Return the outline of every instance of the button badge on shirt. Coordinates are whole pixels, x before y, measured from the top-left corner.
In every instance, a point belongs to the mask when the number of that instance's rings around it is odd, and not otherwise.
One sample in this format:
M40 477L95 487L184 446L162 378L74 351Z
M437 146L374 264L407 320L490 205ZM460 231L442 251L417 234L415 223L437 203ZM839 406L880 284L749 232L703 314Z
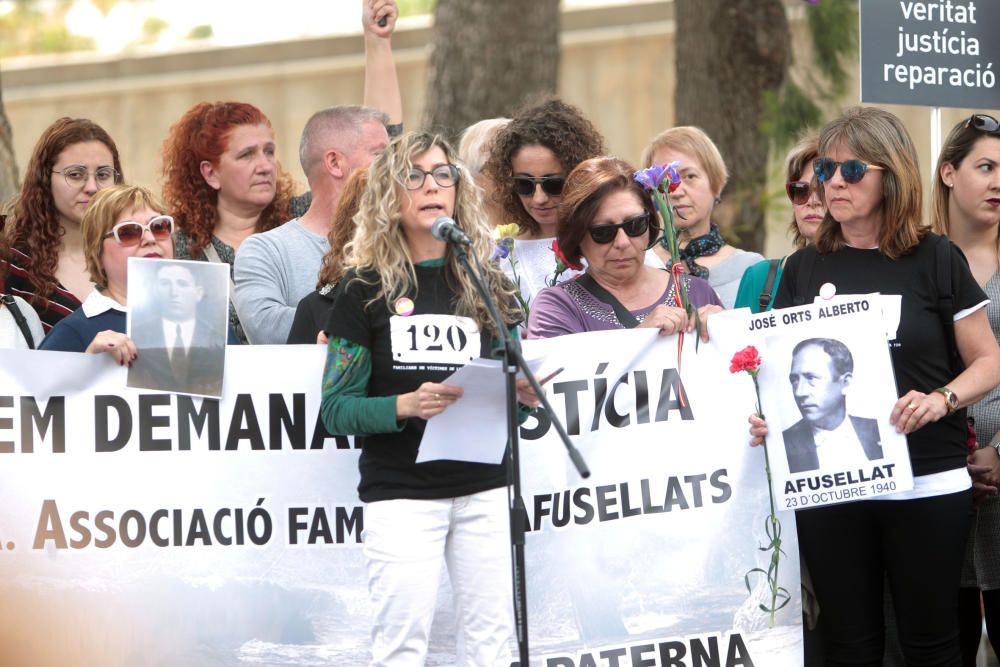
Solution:
M412 315L415 309L414 302L409 297L399 297L394 304L394 310L396 314L405 317Z

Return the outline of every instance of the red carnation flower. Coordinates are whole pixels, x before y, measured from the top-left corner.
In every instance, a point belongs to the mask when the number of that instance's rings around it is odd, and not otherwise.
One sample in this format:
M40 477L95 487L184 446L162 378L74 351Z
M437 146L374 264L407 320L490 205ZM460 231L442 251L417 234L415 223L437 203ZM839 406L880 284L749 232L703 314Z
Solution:
M749 346L735 353L731 361L730 372L735 373L745 371L755 376L761 364L761 360L757 350L754 346Z
M569 262L559 247L557 239L554 239L551 245L551 250L564 265L569 268L578 271L583 269L582 265Z

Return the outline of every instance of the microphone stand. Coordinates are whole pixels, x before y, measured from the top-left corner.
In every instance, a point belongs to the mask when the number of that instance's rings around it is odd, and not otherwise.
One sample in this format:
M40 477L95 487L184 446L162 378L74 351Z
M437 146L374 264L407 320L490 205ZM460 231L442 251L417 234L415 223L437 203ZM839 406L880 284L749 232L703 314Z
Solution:
M562 441L573 464L582 478L590 477L590 471L579 452L571 442L562 423L555 415L535 376L527 365L521 353L519 341L514 338L501 317L496 306L479 273L471 266L465 245L461 242L449 241L459 260L473 282L484 301L504 345L502 355L506 386L506 406L509 453L507 461L508 465L510 524L515 628L517 639L520 667L529 667L528 625L527 614L525 560L525 538L528 518L521 492L521 481L519 457L519 412L516 391L516 379L518 368L523 372L551 419L552 424Z

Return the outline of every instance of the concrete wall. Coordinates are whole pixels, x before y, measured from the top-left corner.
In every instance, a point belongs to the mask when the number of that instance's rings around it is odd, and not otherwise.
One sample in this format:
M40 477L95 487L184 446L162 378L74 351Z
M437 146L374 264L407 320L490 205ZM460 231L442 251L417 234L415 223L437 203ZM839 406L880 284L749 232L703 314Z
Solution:
M200 48L166 54L136 52L111 58L95 56L51 57L2 62L3 99L13 128L16 154L23 168L39 134L54 119L63 115L89 117L105 127L118 143L128 181L159 188L160 146L171 124L197 101L235 99L257 104L270 118L275 128L280 159L304 189L306 182L298 166L296 150L302 126L312 112L327 105L361 102L363 78L363 48L360 34L228 48ZM629 5L563 11L560 95L582 108L606 136L611 153L636 162L646 140L674 122L673 0L646 0ZM411 128L419 126L423 111L431 30L426 18L405 20L393 38L404 103L404 123ZM783 193L783 179L776 162L769 167L773 209L769 214L768 255L781 255L790 247L784 231L791 214ZM888 107L904 119L918 144L925 170L930 159L930 110L916 107ZM806 9L801 0L787 0L798 55L793 72L799 81L808 81L808 37L803 23ZM856 81L843 103L827 109L827 117L858 101ZM944 110L944 132L969 110Z

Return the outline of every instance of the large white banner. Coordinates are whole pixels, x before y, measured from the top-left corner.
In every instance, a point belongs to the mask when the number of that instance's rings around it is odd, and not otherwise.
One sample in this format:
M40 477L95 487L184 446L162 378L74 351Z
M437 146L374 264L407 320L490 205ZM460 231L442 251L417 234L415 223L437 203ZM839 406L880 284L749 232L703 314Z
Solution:
M793 513L778 514L784 529L776 582L790 594L791 601L777 612L771 628L771 592L766 574L771 555L765 523L770 511L762 449L749 448L747 418L756 403L751 378L729 374L730 357L750 341L742 314L730 312L714 321L712 344L696 346L693 337L685 337L679 359L677 339L646 330L588 333L533 343L527 353L547 357L547 365L567 367L551 384L550 399L594 474L582 481L568 461L554 431L543 423L526 423L523 451L524 498L529 512L529 611L533 656L544 657L547 667L598 665L764 665L777 667L802 665L798 562Z
M0 664L359 665L367 663L369 608L361 538L364 517L356 494L358 453L345 438L327 437L317 420L324 350L318 346L230 347L222 400L126 390L124 371L104 355L0 351ZM527 564L532 663L554 667L597 665L684 667L691 665L801 666L799 579L793 515L782 512L781 552L776 583L791 596L771 622L772 590L766 573L771 562L768 494L761 450L748 447L746 418L755 403L750 377L730 375L729 358L747 342L745 318L718 317L711 344L699 347L687 336L679 364L677 340L641 331L590 334L525 344L529 356L547 355L567 369L552 382L549 396L594 473L588 481L577 478L544 414L522 425L523 496L528 510ZM454 620L444 583L427 664L453 665Z

